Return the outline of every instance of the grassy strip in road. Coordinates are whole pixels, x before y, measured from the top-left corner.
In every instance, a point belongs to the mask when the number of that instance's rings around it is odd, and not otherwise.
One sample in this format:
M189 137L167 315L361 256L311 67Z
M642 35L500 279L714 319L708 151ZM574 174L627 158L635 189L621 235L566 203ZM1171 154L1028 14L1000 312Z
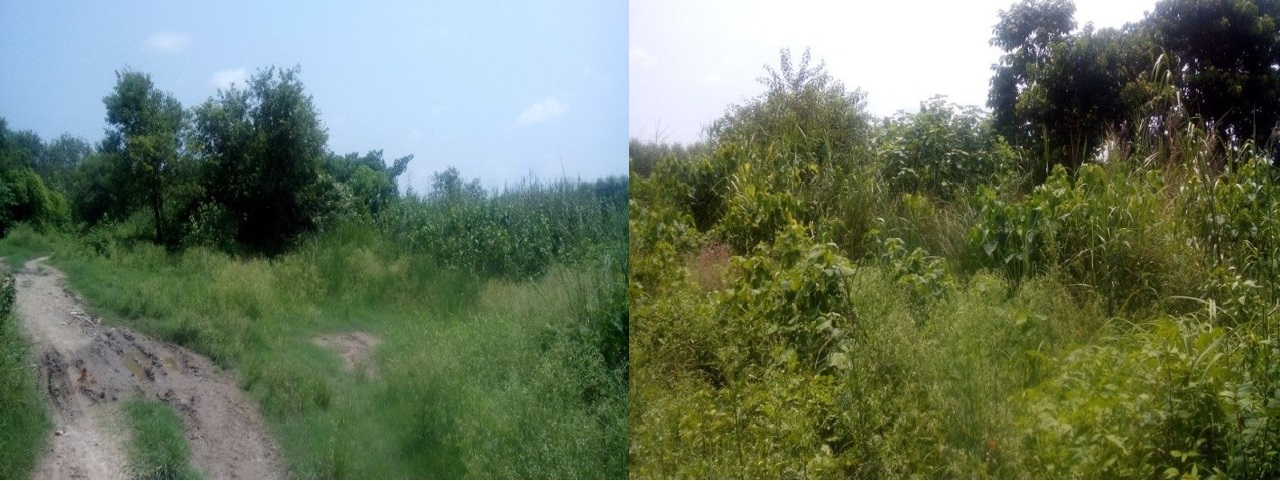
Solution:
M129 444L130 474L137 479L201 479L200 473L189 464L190 450L185 437L181 421L171 407L162 402L153 400L132 399L123 403L123 410L132 434Z

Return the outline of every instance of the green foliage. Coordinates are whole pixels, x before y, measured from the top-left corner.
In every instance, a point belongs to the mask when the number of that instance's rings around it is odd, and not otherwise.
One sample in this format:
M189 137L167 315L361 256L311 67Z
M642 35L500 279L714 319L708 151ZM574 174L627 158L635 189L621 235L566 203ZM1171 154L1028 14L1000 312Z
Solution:
M144 219L95 227L80 239L63 234L39 234L25 227L3 243L4 252L53 251L53 259L101 316L209 355L220 366L237 369L241 385L259 401L295 476L304 478L571 477L622 477L626 471L628 350L629 322L623 280L627 273L622 212L608 207L622 202L618 179L596 183L531 186L493 198L530 209L509 211L512 223L563 208L565 234L580 241L571 257L557 258L536 278L488 279L471 269L440 269L426 245L413 246L395 236L401 232L355 219L305 238L294 251L270 259L236 258L198 245L176 253L136 238ZM382 375L370 376L344 372L339 357L309 343L311 336L354 329L366 331L384 340L372 355ZM598 223L569 224L569 215ZM575 206L592 198L599 203Z
M901 238L889 238L884 240L884 252L882 256L891 274L897 282L907 287L913 301L919 304L940 300L946 296L953 282L947 271L945 262L941 257L929 256L922 248L916 248L908 253Z
M16 291L12 275L7 272L0 279L0 405L5 406L0 412L0 478L17 479L30 477L38 455L43 450L50 428L45 409L45 400L37 382L37 377L27 345L15 314Z
M1082 288L1105 297L1111 310L1140 308L1161 301L1162 297L1196 294L1185 280L1190 266L1178 263L1177 258L1197 254L1184 242L1187 234L1179 224L1168 220L1172 211L1160 202L1165 188L1158 171L1129 171L1123 166L1106 168L1088 163L1073 176L1059 166L1044 184L1037 187L1025 200L1012 202L999 198L991 189L981 190L978 198L979 218L970 235L973 252L989 266L1003 268L1014 283L1051 266L1059 267Z
M28 168L7 168L0 165L0 236L3 236L16 222L30 222L39 229L48 229L66 224L69 216L67 203L60 194L48 190L39 176Z
M200 473L189 465L189 451L181 421L171 407L161 401L134 399L124 402L122 408L132 432L129 442L130 472L137 479L201 479Z
M789 187L800 187L800 174L796 166L783 167L765 170L772 175L753 175L753 165L762 165L769 169L768 158L762 161L740 163L736 172L729 179L727 206L726 211L718 226L719 235L737 252L750 252L759 245L772 243L775 237L796 221L802 209L800 201Z
M377 222L381 229L408 249L426 256L438 265L453 269L470 269L482 275L519 279L541 276L552 264L582 257L595 245L624 239L625 198L618 194L625 191L626 179L606 178L591 184L575 184L565 181L544 185L535 181L508 189L491 197L480 186L477 179L464 184L456 170L452 168L435 176L436 188L425 196L409 196L386 211Z
M64 196L47 188L45 182L34 169L41 165L40 159L45 155L46 149L38 136L31 132L10 132L4 118L0 118L0 238L18 222L29 222L41 229L47 229L65 224L68 220L69 210Z
M224 234L255 251L278 253L303 233L314 229L323 214L325 191L320 174L325 157L326 132L310 96L306 95L299 77L301 68L283 69L273 67L257 71L245 91L232 86L194 109L195 133L193 142L205 166L204 183L220 187L208 191L210 199L234 214L235 229ZM376 204L381 193L370 191Z
M1185 115L1167 56L1151 60L1146 27L1073 33L1070 2L1024 2L1003 15L995 43L1008 51L993 83L993 103L1008 102L989 121L934 99L917 114L884 121L874 153L855 147L827 154L809 133L840 123L812 113L841 105L832 95L808 104L782 80L820 74L777 74L770 93L726 116L710 153L690 159L666 158L633 185L631 209L631 476L636 477L1004 478L1275 477L1280 436L1279 348L1280 225L1274 221L1280 183L1263 149L1215 134L1213 123ZM735 254L729 270L708 281L704 260L720 248ZM996 129L1021 139L1022 153L1003 148ZM1017 163L1039 149L1046 164Z
M1275 142L1276 129L1280 126L1280 98L1276 86L1280 81L1280 71L1274 66L1280 63L1280 38L1274 34L1280 29L1280 3L1268 0L1162 0L1147 18L1155 43L1176 60L1170 69L1188 112L1205 119L1224 138L1240 143L1251 141L1259 145L1267 145L1268 140ZM1268 148L1274 155L1279 144L1271 144Z
M759 148L785 138L785 155L795 155L815 163L847 164L856 161L867 152L871 129L868 115L864 112L865 94L858 90L849 91L826 71L824 62L812 67L809 51L805 51L798 65L793 64L790 51L785 49L780 52L779 69L766 65L767 75L758 79L766 88L766 92L751 102L731 107L724 117L713 123L708 130L712 145L733 141L746 142L749 146Z
M75 168L92 154L94 150L91 145L79 138L64 134L44 147L42 154L37 160L34 170L44 180L51 190L67 195L72 186L71 181Z
M652 142L643 142L632 137L629 141L629 170L632 176L638 178L645 178L652 174L660 162L668 161L687 162L707 154L708 144L699 141L688 146L678 143L670 144L656 140Z
M1274 67L1280 58L1280 40L1273 35L1280 17L1280 5L1270 1L1163 0L1141 22L1133 22L1120 29L1093 29L1091 24L1074 33L1074 6L1067 0L1024 0L1002 13L991 43L1005 52L995 69L989 101L996 127L1012 143L1041 156L1028 166L1036 181L1044 180L1053 165L1060 163L1072 168L1093 157L1106 131L1145 128L1169 111L1153 108L1161 97L1174 98L1177 116L1187 114L1201 118L1208 128L1234 147L1250 141L1274 153L1274 133L1280 113L1280 97L1275 94L1278 73ZM1150 75L1154 64L1157 75Z
M1036 463L1043 465L1047 476L1062 477L1151 478L1193 477L1268 478L1277 473L1276 448L1280 433L1275 417L1280 414L1280 392L1272 392L1277 369L1274 344L1212 327L1212 318L1193 317L1160 319L1148 329L1119 340L1072 352L1062 362L1059 373L1041 386L1029 391L1029 411L1019 420Z
M912 114L901 113L887 122L879 144L884 164L881 176L890 193L911 192L925 194L947 201L962 198L999 173L1009 171L1016 161L1013 151L992 131L989 120L977 107L960 107L939 96L921 103L920 112Z
M179 151L182 145L182 132L185 122L185 112L175 97L156 88L148 74L127 70L120 75L112 94L103 99L107 112L107 121L111 126L103 143L103 150L119 156L120 163L110 164L122 170L111 177L124 182L111 187L123 190L129 205L144 206L152 210L156 243L166 242L165 226L168 222L164 210L170 184L174 183L174 173L178 171Z
M856 330L856 314L850 312L848 277L854 273L847 260L837 254L834 244L815 244L806 229L792 222L784 227L772 244L751 256L734 259L732 268L738 281L718 299L724 324L721 330L737 341L719 354L736 361L726 367L730 376L743 376L752 371L748 368L798 362L816 372L847 362L842 340Z

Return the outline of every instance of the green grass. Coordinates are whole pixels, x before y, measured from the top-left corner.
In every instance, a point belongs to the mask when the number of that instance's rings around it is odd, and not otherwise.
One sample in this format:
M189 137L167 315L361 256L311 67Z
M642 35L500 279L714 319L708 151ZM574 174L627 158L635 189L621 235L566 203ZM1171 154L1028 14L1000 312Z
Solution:
M0 407L0 456L0 479L20 479L30 477L38 454L45 445L51 426L48 420L44 398L38 387L36 369L25 339L13 313L14 289L12 277L6 272L0 282L0 361Z
M63 270L97 315L209 355L218 365L237 369L242 387L256 397L289 463L290 476L302 478L577 478L620 477L626 475L626 370L609 362L599 330L617 310L625 267L598 259L618 257L599 255L550 267L545 274L530 280L481 279L464 270L445 269L361 225L337 227L272 260L234 257L197 247L176 254L123 235L112 235L105 255L88 243L63 234L43 235L20 227L0 244L0 254L52 253L50 262ZM345 372L337 355L308 342L313 335L361 329L383 339L374 354L381 376L376 378Z
M128 449L130 474L136 479L201 479L200 473L191 466L188 459L190 452L181 421L171 407L162 402L153 400L131 399L122 403L122 409L131 432Z

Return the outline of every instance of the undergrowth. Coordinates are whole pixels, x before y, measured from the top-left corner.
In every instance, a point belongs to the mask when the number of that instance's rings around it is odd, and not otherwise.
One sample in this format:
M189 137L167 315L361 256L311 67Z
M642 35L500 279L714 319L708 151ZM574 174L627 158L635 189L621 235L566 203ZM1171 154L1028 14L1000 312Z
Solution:
M630 302L632 315L631 476L639 478L1172 478L1191 477L1274 478L1280 471L1280 268L1280 174L1263 151L1220 145L1192 120L1179 120L1166 135L1110 139L1113 149L1073 169L1057 167L1037 186L1015 167L1027 163L990 134L981 114L932 101L917 115L901 115L860 141L877 149L815 154L797 148L791 129L759 130L750 140L722 137L691 156L662 158L632 189ZM770 90L756 104L806 112L813 99ZM728 258L726 269L710 259ZM844 165L827 164L844 154Z

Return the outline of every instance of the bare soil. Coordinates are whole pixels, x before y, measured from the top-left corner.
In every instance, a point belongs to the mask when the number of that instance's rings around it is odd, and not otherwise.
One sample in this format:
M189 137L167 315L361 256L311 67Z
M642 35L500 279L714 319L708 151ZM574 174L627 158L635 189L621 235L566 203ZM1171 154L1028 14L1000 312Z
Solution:
M191 451L191 464L209 479L279 479L285 476L284 462L269 435L255 404L239 389L232 372L219 370L210 360L185 348L148 338L129 329L104 325L87 314L79 296L68 289L61 272L39 263L45 258L27 262L15 275L18 313L39 362L42 387L48 392L55 432L47 450L43 453L32 476L37 479L121 479L129 476L126 442L129 434L117 403L133 397L160 400L171 406L181 418Z
M376 378L380 375L377 365L372 359L372 352L381 341L378 337L364 331L352 331L350 332L326 334L312 338L311 342L315 345L332 350L341 357L345 371L352 373L362 373L370 378Z

